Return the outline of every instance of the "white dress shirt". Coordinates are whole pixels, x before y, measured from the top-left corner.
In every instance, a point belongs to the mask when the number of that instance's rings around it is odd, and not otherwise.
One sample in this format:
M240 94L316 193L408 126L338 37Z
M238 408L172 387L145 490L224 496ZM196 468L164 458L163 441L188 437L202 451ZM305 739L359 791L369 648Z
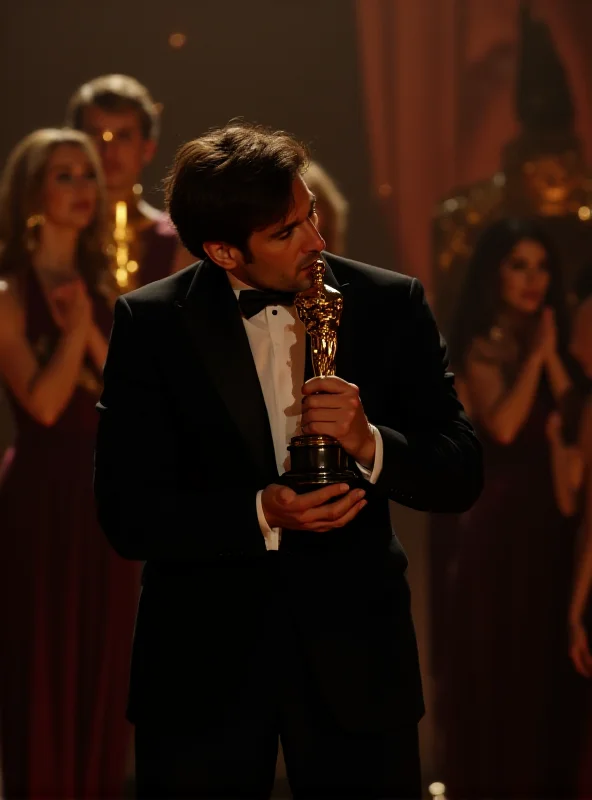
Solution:
M302 397L301 388L304 382L305 366L306 330L298 316L294 306L288 307L280 305L267 307L249 319L242 318L250 345L268 414L278 471L280 475L290 468L290 459L288 447L293 436L301 434L301 409ZM260 489L256 497L258 519L268 550L278 550L281 535L281 528L270 528L263 512ZM375 483L382 469L383 453L382 437L377 429L372 426L376 442L376 448L373 466L371 470L357 464L370 483ZM237 298L241 290L252 289L228 273L230 282Z

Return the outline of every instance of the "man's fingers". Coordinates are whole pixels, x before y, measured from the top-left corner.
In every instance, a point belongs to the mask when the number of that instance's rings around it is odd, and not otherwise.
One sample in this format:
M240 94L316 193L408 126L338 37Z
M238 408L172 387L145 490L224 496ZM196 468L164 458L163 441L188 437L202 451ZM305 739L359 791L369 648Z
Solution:
M349 390L354 385L348 383L342 379L335 376L329 376L327 377L318 377L310 379L303 385L302 390L303 395L307 396L318 392L325 393L340 393Z
M325 505L334 498L344 494L350 490L348 484L331 484L327 486L302 495L297 495L297 499L292 503L292 510L299 511L304 511L321 506Z
M344 526L354 519L357 515L367 504L367 500L360 500L346 513L333 522L315 528L313 529L321 532L325 532L339 528Z
M348 492L343 498L333 503L310 509L302 514L301 521L312 525L328 522L331 523L339 519L350 510L352 506L363 499L365 495L364 490L357 489Z
M336 439L343 435L345 427L342 423L328 422L312 422L301 425L303 433L328 436Z
M302 424L309 424L315 422L335 423L336 422L346 422L351 423L355 415L355 411L350 407L331 408L327 407L323 408L308 409L302 414Z
M287 506L293 503L298 496L293 490L288 487L283 486L279 491L277 497L278 502L283 506Z
M349 394L345 392L337 393L321 393L305 397L302 403L304 412L308 412L312 409L326 409L324 408L337 409L342 408L347 405Z

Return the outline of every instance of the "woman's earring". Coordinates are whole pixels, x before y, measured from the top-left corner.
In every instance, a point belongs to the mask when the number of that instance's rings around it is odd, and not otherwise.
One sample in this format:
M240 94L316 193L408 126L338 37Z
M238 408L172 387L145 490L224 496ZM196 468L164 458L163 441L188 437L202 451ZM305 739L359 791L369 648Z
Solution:
M42 227L45 223L45 216L41 213L29 215L26 223L25 244L26 248L29 252L33 252L36 248L38 243L38 229Z

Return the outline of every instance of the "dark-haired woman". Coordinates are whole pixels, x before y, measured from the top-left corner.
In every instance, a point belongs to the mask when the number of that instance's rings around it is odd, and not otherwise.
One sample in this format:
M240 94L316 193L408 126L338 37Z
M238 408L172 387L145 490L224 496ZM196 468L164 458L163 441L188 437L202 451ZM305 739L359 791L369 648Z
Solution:
M546 427L548 419L572 385L565 363L566 331L559 268L552 245L534 222L503 218L484 233L474 252L451 341L451 352L485 450L485 490L473 509L461 517L452 599L455 628L450 637L450 658L447 673L447 761L450 771L447 782L452 798L567 798L571 795L577 757L575 748L577 679L569 664L566 626L575 524L560 515L554 495Z

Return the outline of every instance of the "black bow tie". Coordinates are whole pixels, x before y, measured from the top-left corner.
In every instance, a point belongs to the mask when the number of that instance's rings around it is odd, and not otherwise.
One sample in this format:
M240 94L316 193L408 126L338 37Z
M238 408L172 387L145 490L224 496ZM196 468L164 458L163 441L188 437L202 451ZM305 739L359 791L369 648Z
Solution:
M249 319L257 314L269 305L280 305L289 306L294 304L295 293L275 291L262 291L254 290L241 290L238 297L238 303L241 311L245 318Z

